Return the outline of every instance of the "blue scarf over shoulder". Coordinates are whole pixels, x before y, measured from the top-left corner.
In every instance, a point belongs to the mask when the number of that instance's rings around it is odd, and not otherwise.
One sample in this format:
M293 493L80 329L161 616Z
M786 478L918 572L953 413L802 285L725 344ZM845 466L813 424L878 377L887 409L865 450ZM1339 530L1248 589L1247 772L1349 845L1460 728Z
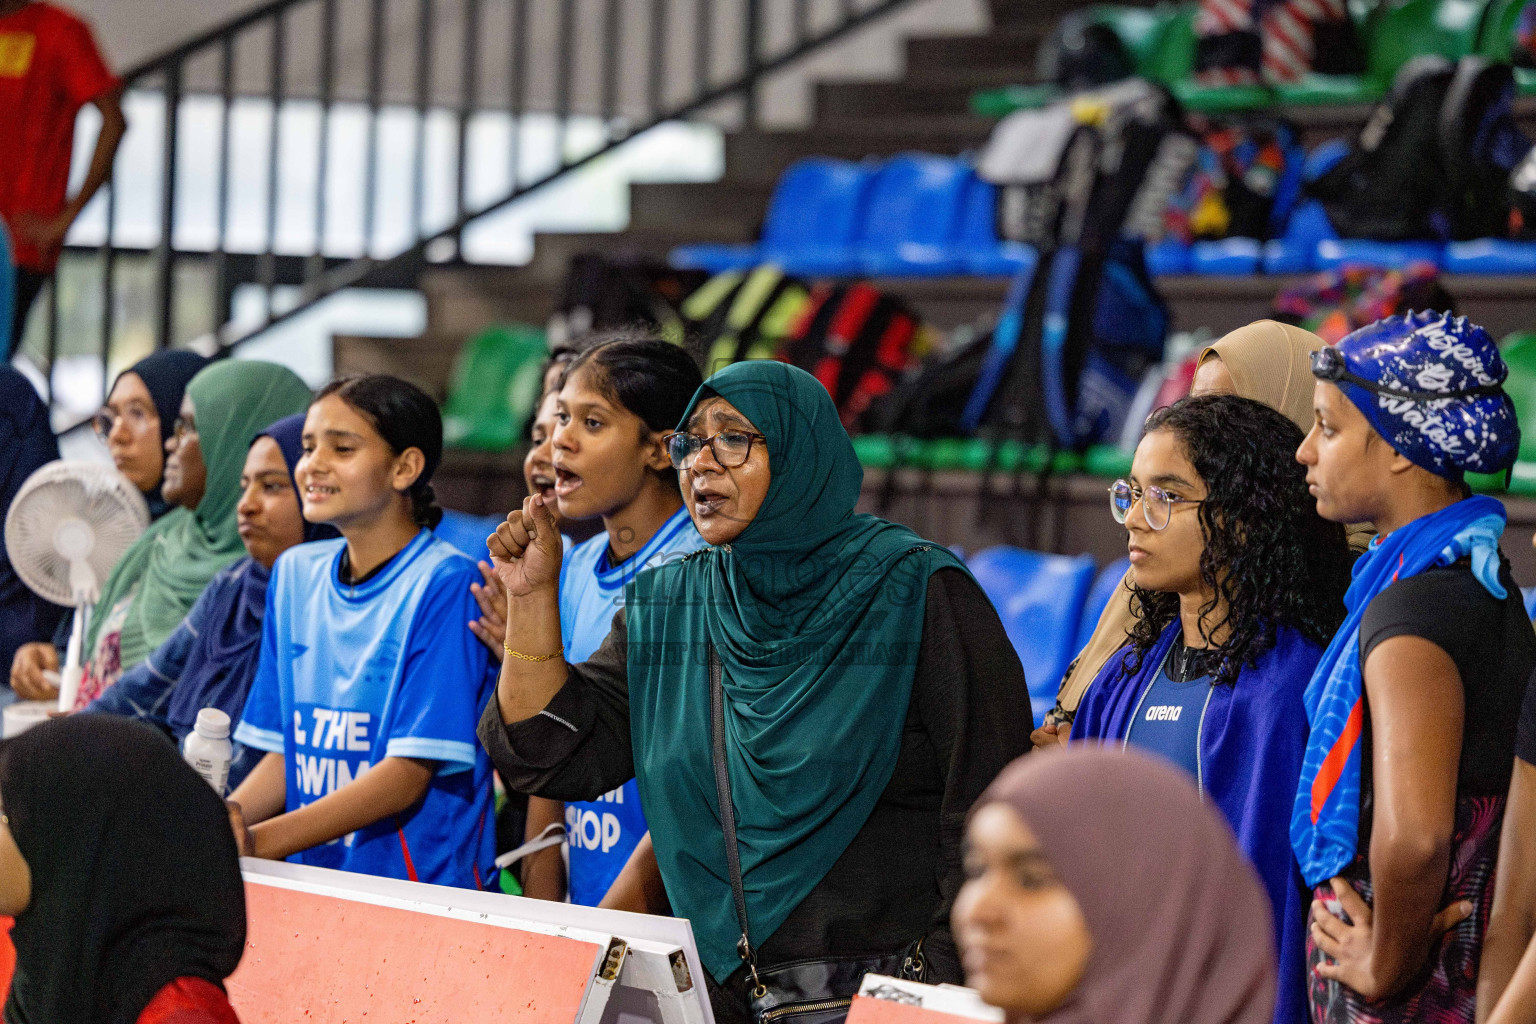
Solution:
M1378 537L1353 566L1353 580L1344 599L1349 614L1318 665L1304 696L1312 729L1299 786L1294 796L1290 832L1291 842L1307 885L1315 886L1335 876L1356 858L1361 801L1362 746L1365 711L1359 637L1361 622L1372 600L1391 584L1435 566L1446 566L1468 557L1475 578L1496 598L1503 599L1506 593L1497 579L1500 565L1498 543L1507 519L1503 504L1486 496L1475 496L1408 523L1384 537Z
M1198 755L1204 794L1220 808L1235 833L1240 848L1253 864L1271 900L1280 971L1274 1024L1301 1024L1306 1018L1305 921L1307 900L1287 844L1289 809L1301 768L1308 728L1303 691L1322 652L1319 647L1291 628L1281 628L1274 647L1260 655L1255 666L1244 666L1235 686L1215 685L1203 718ZM1123 655L1112 656L1085 695L1072 724L1072 739L1118 744L1126 738L1140 698L1151 685L1182 631L1177 621L1166 629L1134 674L1123 672Z

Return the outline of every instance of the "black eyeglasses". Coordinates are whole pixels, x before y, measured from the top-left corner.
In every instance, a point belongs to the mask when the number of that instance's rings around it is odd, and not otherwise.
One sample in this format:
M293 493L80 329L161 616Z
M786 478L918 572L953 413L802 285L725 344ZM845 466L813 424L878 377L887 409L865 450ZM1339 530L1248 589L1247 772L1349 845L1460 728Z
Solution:
M184 439L187 434L196 433L197 431L194 419L187 417L179 417L174 421L172 435L179 444Z
M1313 353L1311 357L1311 368L1314 378L1332 383L1348 383L1378 394L1418 402L1426 402L1450 399L1463 399L1503 393L1502 384L1490 384L1452 391L1434 392L1390 387L1371 381L1349 371L1342 353L1332 346L1327 346Z
M722 430L710 438L680 431L667 434L662 438L674 468L682 470L690 467L702 449L708 445L716 462L724 468L735 468L744 464L750 456L753 441L766 441L766 436L756 433L737 430Z

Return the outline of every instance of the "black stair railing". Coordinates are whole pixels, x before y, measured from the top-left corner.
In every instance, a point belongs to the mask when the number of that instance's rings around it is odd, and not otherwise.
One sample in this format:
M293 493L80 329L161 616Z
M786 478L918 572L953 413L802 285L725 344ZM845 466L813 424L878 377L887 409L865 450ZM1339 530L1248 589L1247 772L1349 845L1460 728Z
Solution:
M273 0L124 73L127 92L156 96L166 114L158 143L159 181L112 179L102 190L105 225L99 246L68 249L72 261L93 260L95 272L78 275L100 290L94 326L68 341L72 352L99 359L105 384L124 305L149 303L152 343L160 349L205 334L219 350L240 345L343 288L368 285L409 286L427 263L458 259L466 225L570 174L661 123L693 117L724 101L740 101L744 127L757 127L759 90L766 76L906 5L910 0ZM303 102L318 107L314 194L305 198L313 212L313 246L305 253L277 243L280 196L280 126L285 106ZM188 145L185 111L191 100L213 101L219 110L213 243L206 247L176 245L182 221L180 166ZM233 125L237 105L254 102L265 106L271 127L265 146L264 244L256 251L231 245L231 180L237 158ZM339 152L329 122L343 103L366 111L360 191L362 254L327 252L328 174ZM391 107L415 113L407 239L381 252L380 134L383 115ZM488 203L469 199L471 118L485 110L505 110L510 117L505 189ZM451 217L425 224L427 119L443 108L453 111L458 131ZM142 207L145 189L156 189L157 231L153 245L124 243L118 214L128 199ZM556 141L552 165L525 175L530 115L553 117ZM194 324L177 299L189 270L209 275L213 300ZM266 313L253 325L233 326L231 295L238 284L260 285ZM57 276L46 304L45 357L51 374L61 351ZM566 141L578 118L600 126L599 142L572 153ZM276 309L272 297L280 285L299 285L298 301ZM457 33L444 32L443 11L458 14ZM265 42L264 60L251 61L248 51Z

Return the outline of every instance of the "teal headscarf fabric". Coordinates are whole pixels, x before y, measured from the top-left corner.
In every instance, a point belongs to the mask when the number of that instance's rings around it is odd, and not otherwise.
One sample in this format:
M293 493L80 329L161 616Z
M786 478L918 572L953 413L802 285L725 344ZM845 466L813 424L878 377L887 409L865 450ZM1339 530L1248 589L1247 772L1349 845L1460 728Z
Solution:
M894 772L922 638L927 580L940 567L964 567L946 548L925 542L907 528L855 512L863 473L828 393L812 376L787 364L759 361L735 364L711 377L696 394L680 430L699 403L718 394L742 413L766 439L771 480L761 510L736 540L639 575L627 594L628 674L636 774L660 869L675 913L692 921L704 967L720 981L739 967L737 926L711 759L707 646L712 641L724 666L727 750L752 943L760 946L822 879L864 824Z

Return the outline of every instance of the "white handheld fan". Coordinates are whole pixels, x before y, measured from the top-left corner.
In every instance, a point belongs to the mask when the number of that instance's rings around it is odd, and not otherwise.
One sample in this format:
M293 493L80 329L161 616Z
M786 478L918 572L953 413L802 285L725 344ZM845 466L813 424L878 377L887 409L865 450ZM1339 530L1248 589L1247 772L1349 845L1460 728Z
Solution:
M72 711L82 676L82 646L89 607L99 598L100 588L115 564L148 527L150 520L147 503L141 493L113 467L99 463L76 461L56 461L41 467L26 480L13 501L5 520L5 547L17 575L33 592L55 604L74 607L76 611L60 681L59 710Z

